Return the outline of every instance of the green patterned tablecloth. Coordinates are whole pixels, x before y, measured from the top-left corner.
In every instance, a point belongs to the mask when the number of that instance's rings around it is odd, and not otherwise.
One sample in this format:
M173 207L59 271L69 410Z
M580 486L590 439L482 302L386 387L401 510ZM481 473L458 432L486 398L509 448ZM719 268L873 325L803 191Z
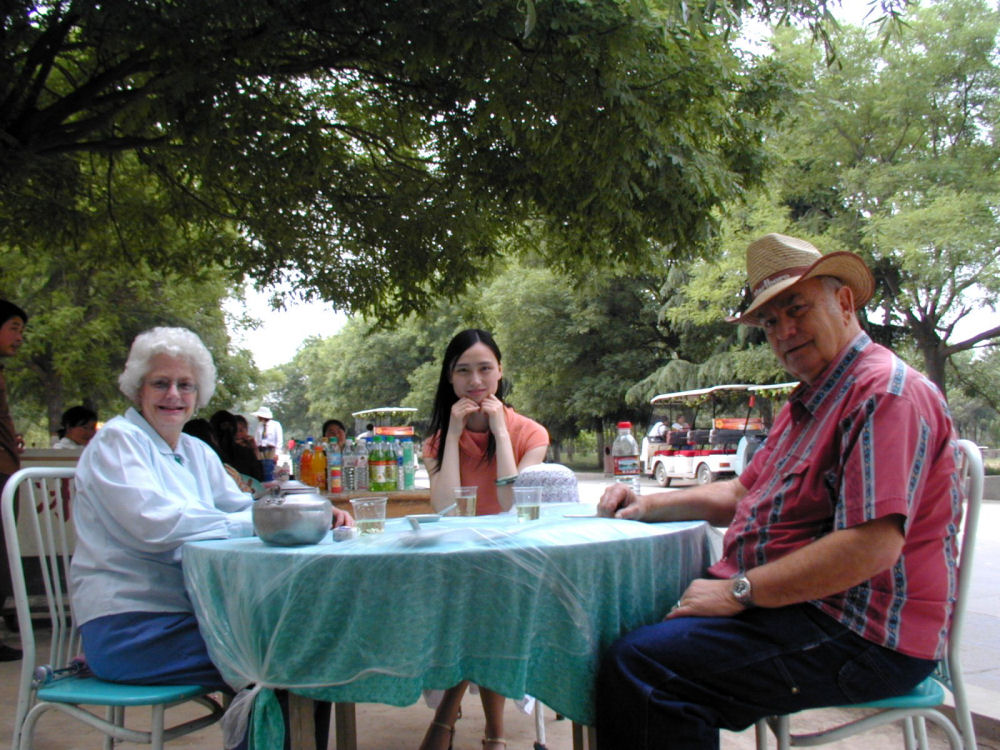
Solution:
M288 689L313 698L337 702L374 702L403 706L417 702L424 688L447 688L466 678L515 699L530 693L550 708L582 724L593 724L593 687L601 653L621 634L661 619L691 579L702 575L712 558L711 528L702 522L658 524L595 518L570 518L551 512L540 520L519 525L511 515L444 519L413 531L405 519L388 520L385 533L337 543L328 535L320 544L290 548L269 546L254 538L188 543L182 551L186 584L211 655L226 680L239 689L251 684Z

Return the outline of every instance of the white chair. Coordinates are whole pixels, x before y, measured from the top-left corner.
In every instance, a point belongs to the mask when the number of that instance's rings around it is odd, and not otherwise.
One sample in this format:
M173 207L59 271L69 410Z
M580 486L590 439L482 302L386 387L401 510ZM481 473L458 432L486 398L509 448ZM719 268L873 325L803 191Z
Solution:
M961 474L966 492L966 506L958 565L957 596L946 653L937 670L909 693L898 697L848 706L843 708L876 710L873 714L820 731L807 734L791 734L788 715L771 717L756 722L756 738L758 750L766 749L768 727L775 733L779 750L795 746L812 746L837 741L879 726L902 721L906 750L916 747L927 750L926 721L931 721L944 731L953 750L976 750L974 727L963 680L959 653L966 603L972 571L976 532L983 492L984 472L980 450L971 440L959 440L959 446L962 456ZM945 703L945 688L951 691L954 699L954 723L938 709Z
M44 713L54 709L101 731L105 735L104 748L110 750L115 740L142 743L161 749L164 742L189 733L220 720L223 708L200 686L141 686L112 683L77 674L73 661L80 651L79 635L70 610L67 582L73 539L66 515L69 499L63 497L63 489L71 486L74 468L37 467L19 470L9 478L2 492L2 516L23 653L11 748L26 750L31 747L35 724ZM37 551L52 637L47 659L38 657L21 546ZM207 709L207 713L172 727L165 727L165 708L192 700ZM125 727L125 708L136 706L151 708L151 727L148 731ZM104 707L104 718L83 706ZM20 496L20 508L14 513Z
M515 486L540 487L541 491L540 503L579 503L578 481L574 472L563 464L547 463L542 463L522 469L514 482Z
M542 463L524 468L515 481L515 486L541 487L540 503L579 503L578 481L574 472L562 464ZM543 705L535 699L532 710L536 734L533 750L546 750L546 737Z

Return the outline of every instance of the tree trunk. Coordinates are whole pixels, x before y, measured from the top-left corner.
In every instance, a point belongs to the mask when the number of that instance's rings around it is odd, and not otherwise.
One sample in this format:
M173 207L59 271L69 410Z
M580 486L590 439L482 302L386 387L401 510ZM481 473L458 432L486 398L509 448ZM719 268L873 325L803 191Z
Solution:
M597 466L599 471L607 472L606 457L610 449L605 438L606 434L604 421L601 419L597 425Z

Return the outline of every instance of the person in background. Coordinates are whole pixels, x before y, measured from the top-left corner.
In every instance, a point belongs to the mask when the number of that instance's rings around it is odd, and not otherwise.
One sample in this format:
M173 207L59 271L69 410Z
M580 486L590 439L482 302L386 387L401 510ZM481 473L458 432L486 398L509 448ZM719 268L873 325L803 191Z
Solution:
M479 329L468 329L457 334L448 345L444 355L429 428L430 437L423 444L423 457L430 479L432 504L439 509L452 504L454 487L474 485L478 486L477 515L498 513L512 506L512 484L520 470L543 462L549 445L549 435L542 425L517 413L504 403L505 388L500 350L490 333ZM468 683L464 681L446 691L420 746L421 750L442 750L451 746L455 724ZM503 719L504 696L481 687L480 696L486 719L484 750L498 750L505 747Z
M198 438L208 445L219 458L225 463L213 430L209 421L203 418L193 418L185 423L182 429L182 433Z
M58 431L58 439L51 446L56 449L74 449L84 447L93 437L96 432L98 415L95 411L82 405L69 408L62 414Z
M705 520L727 528L721 559L687 587L664 621L627 633L604 654L597 685L597 729L599 750L640 750L657 747L718 749L720 728L739 731L764 717L886 698L905 693L930 674L944 654L955 596L957 531L962 509L955 431L944 398L936 386L862 331L856 312L873 296L874 278L862 259L851 252L823 254L804 240L772 233L750 244L745 258L753 302L734 322L760 327L781 365L801 382L776 418L772 432L738 478L682 490L638 496L621 484L606 489L597 509L600 516L649 521Z
M689 430L690 426L686 419L683 415L679 415L676 419L671 425L671 429L676 430Z
M275 458L278 452L284 448L283 439L283 430L280 422L274 419L270 408L262 406L254 415L257 419L258 423L255 434L255 439L258 450L263 455L270 451Z
M340 420L334 419L327 419L322 426L322 434L323 438L328 439L336 437L339 445L342 449L346 441L346 429L344 425Z
M233 468L239 474L259 482L263 481L263 469L254 449L254 442L246 428L246 420L225 410L217 410L210 418L211 428L223 463ZM243 427L241 432L240 425L241 418Z
M24 449L24 442L22 437L16 430L10 413L4 369L4 365L0 362L0 491L11 475L20 469L20 456ZM11 302L0 299L0 358L6 359L15 355L24 342L24 329L29 318L23 309ZM4 604L7 597L12 595L11 579L5 540L0 532L0 607ZM15 661L22 658L22 651L0 642L0 661Z
M366 439L370 438L374 436L374 423L368 423L364 431L357 435L357 440Z
M88 664L97 677L114 682L150 684L194 684L216 689L228 689L209 656L184 586L181 547L186 541L250 536L253 532L251 496L240 491L210 446L182 431L196 409L205 405L214 394L216 372L212 357L197 335L184 328L154 328L135 337L118 387L135 405L107 423L84 450L77 468L75 508L76 549L70 565L71 596ZM335 526L353 523L349 515L335 509ZM324 747L329 723L316 723Z
M220 459L226 472L234 480L241 492L254 493L261 488L260 482L255 482L242 476L238 470L228 463L216 437L215 432L210 421L203 418L194 418L185 423L183 430L184 434L190 435L206 443Z
M255 458L259 460L260 455L255 438L250 431L247 419L241 414L235 414L236 424L236 434L235 439L237 443L253 450Z

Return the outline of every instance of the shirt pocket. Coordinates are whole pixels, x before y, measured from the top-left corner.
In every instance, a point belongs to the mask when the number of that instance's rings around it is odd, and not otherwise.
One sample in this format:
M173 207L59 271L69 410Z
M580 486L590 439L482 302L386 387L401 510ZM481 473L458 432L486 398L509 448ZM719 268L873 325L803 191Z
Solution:
M773 483L765 494L768 498L766 522L784 527L807 527L809 536L827 532L831 527L834 511L829 482L816 456L800 452L794 452L787 455L776 468Z

